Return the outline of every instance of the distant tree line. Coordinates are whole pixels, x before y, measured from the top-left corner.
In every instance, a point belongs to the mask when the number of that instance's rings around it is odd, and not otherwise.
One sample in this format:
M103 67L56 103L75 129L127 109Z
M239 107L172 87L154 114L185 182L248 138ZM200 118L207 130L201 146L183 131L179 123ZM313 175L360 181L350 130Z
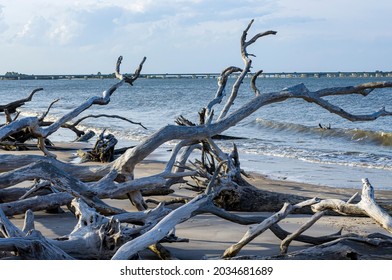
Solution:
M6 72L5 75L6 76L28 76L27 74L17 73L19 72L8 71L10 72Z

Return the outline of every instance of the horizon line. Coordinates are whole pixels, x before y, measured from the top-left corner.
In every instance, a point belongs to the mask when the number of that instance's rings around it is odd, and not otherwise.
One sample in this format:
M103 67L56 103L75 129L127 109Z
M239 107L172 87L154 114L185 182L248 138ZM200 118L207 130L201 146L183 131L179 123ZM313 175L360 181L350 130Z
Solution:
M291 74L295 75L306 74L329 74L327 73L334 74L353 74L351 73L358 74L392 74L392 70L388 71L374 70L376 71L282 71L266 72L262 72L261 75L285 74L287 75ZM36 77L43 76L107 76L114 75L114 72L110 73L101 73L100 71L94 74L94 73L87 74L85 73L79 73L57 74L28 74L10 71L0 76L0 77L23 76L38 76ZM222 73L216 72L175 72L171 73L167 72L163 73L156 72L158 73L141 73L140 76L161 75L211 75L218 76ZM254 75L256 72L249 72L248 75ZM126 73L123 75L133 75L130 73ZM231 75L239 75L234 73Z

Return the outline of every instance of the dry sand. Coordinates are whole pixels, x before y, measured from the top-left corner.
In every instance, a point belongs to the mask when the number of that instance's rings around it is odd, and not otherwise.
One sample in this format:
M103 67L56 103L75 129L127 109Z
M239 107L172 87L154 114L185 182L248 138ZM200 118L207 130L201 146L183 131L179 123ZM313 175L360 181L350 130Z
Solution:
M238 242L249 227L229 222L212 215L204 214L192 218L176 227L176 235L181 238L189 238L189 243L164 244L177 259L197 259L218 257L232 244ZM258 174L252 174L253 178L249 180L256 187L267 190L285 193L298 194L311 197L348 199L353 194L361 189L360 183L357 190L349 189L342 189L285 181L272 180ZM359 217L325 216L314 225L306 234L315 236L332 234L343 228L344 233L350 232L362 234L377 232L389 234L369 218ZM51 238L62 236L70 233L76 223L76 218L66 209L64 214L48 214L44 212L35 212L36 229L40 230L44 236ZM255 239L242 250L240 255L275 255L279 253L279 239L268 230ZM164 165L150 157L137 166L135 173L136 178L159 172L163 170ZM310 215L291 215L279 224L288 231L293 231L302 225ZM71 161L75 159L75 151L82 146L78 144L66 144L66 147L76 149L70 151L54 151L62 161ZM376 191L376 200L392 205L392 191ZM105 200L112 205L130 211L136 211L128 200ZM173 197L190 197L195 194L181 188L181 185L175 185ZM290 246L289 251L293 251L302 248L307 245L294 241ZM18 215L11 219L14 224L21 227L23 223L23 215ZM268 216L272 213L237 213L243 215L259 215ZM151 254L146 251L143 256L150 258ZM168 199L168 197L153 197L157 199ZM21 185L28 186L30 182L25 182ZM156 205L150 204L151 208Z

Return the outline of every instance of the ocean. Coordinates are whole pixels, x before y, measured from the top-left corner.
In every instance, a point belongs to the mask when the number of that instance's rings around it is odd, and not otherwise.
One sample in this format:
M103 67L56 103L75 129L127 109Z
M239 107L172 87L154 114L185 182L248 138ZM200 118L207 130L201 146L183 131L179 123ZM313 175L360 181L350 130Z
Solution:
M263 107L236 126L226 131L224 135L245 137L246 139L218 141L224 150L230 150L234 141L239 150L242 169L246 171L256 172L274 179L288 180L342 188L361 188L361 178L368 178L376 189L392 189L392 119L387 117L368 122L350 122L306 101L293 99ZM85 129L91 129L98 133L105 129L116 136L119 141L118 147L134 145L167 124L173 124L176 117L182 115L192 121L198 122L198 111L214 97L217 87L217 79L138 79L133 86L125 85L114 93L109 104L105 106L94 106L81 115L96 114L117 114L143 124L148 130L121 120L105 118L84 120L80 126ZM2 104L26 97L34 88L43 87L44 91L36 93L32 101L20 108L23 117L42 114L53 100L61 98L51 109L48 119L54 120L69 111L89 97L99 95L117 81L110 79L72 80L0 80L0 95ZM258 78L258 86L262 93L277 91L303 82L311 91L328 87L355 85L366 82L383 80L392 81L392 78L324 78ZM328 100L350 112L360 114L371 113L385 106L387 110L392 110L392 89L378 89L366 97L358 95L328 97ZM254 94L248 85L249 80L245 80L233 108L237 108L252 98ZM176 142L172 141L164 145L152 155L155 159L166 160ZM75 139L75 135L64 129L49 138L55 141L71 141ZM228 96L234 79L230 79L226 92ZM223 105L215 106L215 112L219 112ZM331 129L320 129L319 124L329 127Z

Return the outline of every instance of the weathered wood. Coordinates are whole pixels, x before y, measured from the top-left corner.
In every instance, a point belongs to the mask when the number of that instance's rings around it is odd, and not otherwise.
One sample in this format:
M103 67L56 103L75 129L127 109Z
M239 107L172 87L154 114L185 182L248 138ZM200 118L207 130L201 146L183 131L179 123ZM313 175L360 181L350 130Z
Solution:
M74 109L63 116L62 117L45 128L41 127L40 125L41 118L35 117L24 118L18 121L15 121L0 128L0 140L2 140L6 137L23 129L28 127L31 134L39 140L38 146L43 151L46 156L53 157L56 156L48 151L43 144L45 138L46 138L58 130L62 126L76 117L93 105L107 105L110 101L111 95L120 87L125 83L129 83L130 84L138 78L141 70L146 58L144 58L132 77L128 77L120 74L116 75L120 81L109 88L102 93L102 96L97 96L89 98ZM116 67L116 71L119 69L122 58L121 56L118 60Z
M95 132L94 132L91 130L88 131L84 134L79 137L74 141L78 142L86 142L95 136Z
M26 98L15 101L12 102L5 105L0 105L0 112L5 112L5 110L10 114L15 113L17 108L21 107L22 106L26 104L24 103L31 101L33 97L35 94L36 93L43 90L43 88L37 88L33 90Z
M74 259L62 250L59 248L53 245L38 231L32 230L24 237L0 238L0 251L15 251L19 259L34 260L70 260Z
M0 208L0 232L3 234L5 238L0 238L0 251L9 251L14 252L21 259L51 260L52 259L74 259L59 248L53 245L38 231L34 230L34 219L31 211L26 213L25 225L23 231L12 224Z
M285 203L281 210L270 217L264 220L263 222L256 226L250 227L241 240L235 244L231 246L223 253L222 258L228 258L236 256L243 247L255 238L265 231L272 225L278 222L283 219L295 209L300 208L314 204L318 202L318 199L312 199L300 203L295 205L292 205L288 203Z
M27 210L38 211L44 210L61 206L66 205L70 203L74 197L71 194L62 192L63 193L55 193L41 196L37 196L20 200L4 203L0 204L0 208L7 216L11 216L25 213Z
M355 260L383 260L392 259L392 239L389 237L374 237L370 236L366 237L357 236L353 237L343 237L327 243L320 245L282 255L267 257L262 259L277 260Z
M309 197L298 195L280 193L259 189L252 186L241 186L237 188L228 188L227 190L223 190L215 199L215 203L219 206L229 211L258 212L270 212L279 211L285 202L292 204L296 204L308 199ZM302 213L307 214L312 213L310 207L303 207L305 208L296 209L296 213Z
M111 258L114 260L124 260L132 258L135 255L142 250L152 245L157 243L165 237L176 225L185 221L194 216L197 212L206 202L212 198L212 195L201 194L193 199L189 202L173 211L165 217L155 226L150 230L140 237L134 239L126 243L117 250L116 254Z
M147 128L140 122L135 122L127 118L117 115L99 114L97 115L88 115L81 118L74 122L72 125L74 127L81 123L83 121L88 118L103 118L101 117L109 118L113 118L122 120L132 124L138 125L147 130Z
M313 211L322 211L327 209L332 210L341 214L346 215L366 215L372 218L383 228L392 234L392 217L374 201L374 189L369 182L367 178L364 179L362 179L363 186L362 191L361 200L358 204L347 203L340 200L332 199L324 200L319 203L312 206Z
M247 51L247 47L251 45L256 42L259 38L270 35L275 35L278 33L275 31L269 31L255 35L251 40L247 41L247 33L253 23L253 19L244 31L241 37L241 55L244 62L244 67L239 76L236 80L232 88L231 94L228 99L221 112L218 118L218 121L224 118L227 114L229 110L237 96L240 87L245 77L250 70L252 62Z
M105 135L103 130L103 132L98 136L98 138L94 146L91 150L85 152L83 151L78 151L78 154L81 159L82 162L92 161L104 163L113 161L114 160L114 156L115 146L116 145L118 141L114 136L115 135L109 134Z
M52 244L68 253L70 255L78 259L110 259L120 246L129 240L138 237L153 227L163 216L167 215L170 211L161 204L155 209L148 211L133 213L124 213L109 217L102 216L80 199L74 199L71 204L78 219L78 223L70 234L57 240L51 240ZM121 223L129 223L141 226L139 227L129 228L121 225Z
M326 214L327 214L327 210L322 210L324 211L317 212L310 218L308 222L307 222L303 225L296 231L284 238L281 243L280 246L281 253L283 254L287 253L288 248L291 242L292 241L299 236L308 229L314 224L322 217ZM347 202L347 203L351 203L356 197L359 193L355 193Z

